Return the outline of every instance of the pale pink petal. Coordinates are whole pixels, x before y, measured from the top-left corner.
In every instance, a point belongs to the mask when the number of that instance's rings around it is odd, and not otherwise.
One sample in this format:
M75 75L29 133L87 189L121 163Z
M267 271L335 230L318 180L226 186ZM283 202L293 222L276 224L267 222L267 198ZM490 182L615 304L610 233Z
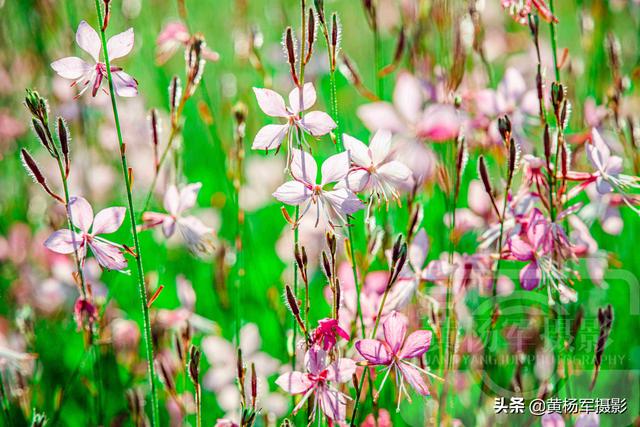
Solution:
M346 358L341 358L336 361L330 364L327 368L327 380L334 382L342 383L346 382L351 381L352 377L356 370L356 362L350 359Z
M405 71L401 71L398 75L393 95L393 103L398 112L405 118L408 123L414 123L418 120L423 101L422 88L419 81L412 75Z
M95 62L99 62L99 55L101 48L101 42L100 38L98 34L87 22L82 20L79 25L76 34L76 41L79 47L91 55Z
M541 416L541 427L565 427L565 423L563 418L560 414L556 413L549 413Z
M392 354L398 354L399 351L403 344L405 339L408 320L406 316L394 310L383 323L383 328L385 339L391 350Z
M133 47L134 43L134 33L133 28L129 28L129 29L121 33L115 35L110 38L107 42L107 50L110 60L114 60L121 57L125 56L130 53Z
M426 232L422 227L415 236L409 247L409 254L408 254L411 265L416 271L420 271L427 257L428 252L430 247L430 242Z
M377 365L387 365L391 360L391 356L385 344L377 340L369 339L363 339L357 341L355 344L356 349L370 364Z
M595 167L600 171L604 171L605 167L609 160L610 154L610 150L600 135L597 129L593 127L591 135L591 143L587 145L586 149L588 158Z
M81 247L82 241L82 236L67 229L62 229L56 231L50 235L44 243L45 247L54 252L62 254L69 254L74 252L74 241L76 249Z
M358 108L357 115L369 130L374 131L380 129L385 129L395 133L400 133L406 131L406 126L402 120L397 114L393 106L387 102L375 102L377 103L366 104Z
M50 63L52 68L58 75L64 78L74 80L79 79L87 73L90 72L92 67L82 59L77 57L66 57Z
M367 168L370 167L373 161L372 161L369 149L364 143L357 139L345 133L343 136L343 142L345 149L349 151L351 160L355 165Z
M196 295L191 282L181 275L177 275L176 279L177 295L180 302L183 307L190 311L193 311L195 307Z
M532 247L518 236L513 236L509 241L509 247L511 252L515 258L521 261L528 261L533 259L535 255Z
M134 97L138 95L137 83L136 79L131 76L123 71L116 71L112 73L114 89L117 95L123 97Z
M112 207L101 210L96 216L93 223L92 234L96 235L99 234L108 234L117 231L121 226L126 214L126 208L122 207Z
M127 262L120 249L116 246L110 243L94 239L88 243L88 244L97 260L100 265L109 270L124 270L127 266Z
M93 221L93 211L91 205L82 197L71 197L69 204L69 208L71 215L73 224L81 230L86 233L88 233Z
M258 103L262 111L266 114L273 117L287 117L289 114L286 108L284 100L279 94L272 90L253 87L253 89Z
M174 218L170 216L166 215L162 223L162 229L164 236L168 238L172 236L175 231L176 226L176 222Z
M436 104L428 107L425 111L422 118L417 126L417 133L420 137L439 142L455 139L458 135L460 127L459 119L456 111L453 106L444 104Z
M510 67L505 72L505 74L498 86L498 91L508 103L513 104L518 102L526 91L526 84L521 74L515 69Z
M476 93L474 96L476 107L480 113L490 118L492 118L500 114L500 111L498 110L496 96L495 91L491 89L483 89Z
M330 390L326 388L322 388L317 395L322 412L329 418L336 421L344 421L346 414L346 400L342 393L336 390Z
M335 188L346 188L351 191L355 192L359 192L364 191L367 187L370 181L371 175L367 170L363 169L352 169L348 174L344 181L337 184Z
M422 356L429 348L432 337L432 332L425 330L419 330L410 334L406 339L398 356L401 358L413 358Z
M453 269L446 261L438 260L434 260L429 262L427 266L423 271L421 275L421 279L427 281L433 282L443 280L445 279L452 273Z
M304 115L301 121L301 127L313 136L318 137L326 134L337 127L336 123L334 121L327 113L319 111L313 111Z
M398 366L405 380L421 395L426 396L430 394L426 384L420 373L416 368L405 363L399 363Z
M170 214L175 216L179 214L180 199L180 195L178 190L176 186L170 185L166 190L163 202L164 207L166 211Z
M180 192L179 201L178 212L181 213L187 210L192 208L195 204L197 200L197 196L202 186L202 184L198 182L198 183L189 184L182 188Z
M331 156L324 161L321 168L321 185L323 186L329 183L341 180L346 176L349 170L349 153L346 151L336 154Z
M305 182L312 185L316 185L317 173L317 164L312 155L302 150L294 149L292 154L291 173L294 179Z
M388 130L380 129L373 136L369 145L369 149L371 153L371 157L374 165L384 162L389 154L391 146L391 134Z
M619 209L612 207L608 207L605 211L601 220L602 228L605 232L611 235L620 235L622 231L624 223L620 215Z
M491 200L480 181L475 179L469 183L468 198L468 204L472 211L479 215L484 216L488 214L492 210Z
M291 112L294 114L298 114L299 112L304 111L310 108L315 104L316 100L316 92L314 87L312 83L306 83L303 87L302 94L302 98L303 104L300 103L300 89L296 86L289 94L289 104L291 108Z
M575 427L600 427L600 419L599 414L595 413L590 413L588 414L583 414L579 415L575 423Z
M275 382L277 385L287 392L291 394L300 394L306 392L314 383L309 379L308 375L298 371L294 371L283 374L277 378Z
M411 170L407 166L402 163L398 161L390 161L382 165L377 168L377 173L381 178L384 181L391 184L395 187L399 187L412 178L412 174Z
M280 125L274 124L270 124L261 128L256 135L252 145L252 149L257 150L266 150L275 149L279 147L284 139L289 128L289 124Z
M312 193L303 183L296 181L288 181L277 188L273 195L278 200L283 203L291 205L299 205L303 203L311 197Z
M531 290L536 288L539 284L541 279L541 272L536 262L532 261L526 265L520 272L519 279L520 277L520 283L523 289L527 290Z
M340 188L332 191L323 191L323 198L329 203L341 214L352 214L364 208L364 204L358 198L354 193L344 188Z
M314 346L309 349L305 355L304 363L306 368L309 373L316 375L322 372L326 368L326 364L327 352L319 348Z

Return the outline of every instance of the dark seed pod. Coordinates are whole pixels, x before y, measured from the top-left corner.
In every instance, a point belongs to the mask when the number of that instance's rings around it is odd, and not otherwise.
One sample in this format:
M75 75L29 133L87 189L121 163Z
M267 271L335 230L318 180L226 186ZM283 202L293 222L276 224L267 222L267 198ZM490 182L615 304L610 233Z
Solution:
M324 8L324 0L314 0L314 4L318 17L319 20L322 25L326 25L325 19Z
M182 88L180 79L178 76L174 76L171 81L169 87L169 97L170 113L171 119L174 124L177 122L177 114L179 105L181 101L182 95Z
M285 40L284 42L287 59L290 69L290 73L293 80L296 86L300 86L299 81L296 70L296 56L295 43L292 28L287 26L285 33Z
M285 290L286 295L287 303L294 316L298 317L300 312L299 308L298 303L296 299L290 286L286 284Z
M199 349L194 346L191 346L190 353L188 369L191 381L195 384L199 384L199 376L200 371L199 368L201 353Z
M511 138L511 130L512 132L511 123L509 118L507 115L501 116L503 117L498 118L498 126L502 139L505 143L509 142Z
M58 116L57 126L57 130L61 149L63 156L65 167L65 176L68 177L70 170L69 144L69 134L67 126L63 118Z
M311 7L308 12L307 35L307 52L304 61L305 65L310 61L316 39L316 26L315 15Z
M49 136L43 127L40 121L32 117L32 126L38 138L41 143L54 158L57 158L58 156L56 152L55 147L50 140Z

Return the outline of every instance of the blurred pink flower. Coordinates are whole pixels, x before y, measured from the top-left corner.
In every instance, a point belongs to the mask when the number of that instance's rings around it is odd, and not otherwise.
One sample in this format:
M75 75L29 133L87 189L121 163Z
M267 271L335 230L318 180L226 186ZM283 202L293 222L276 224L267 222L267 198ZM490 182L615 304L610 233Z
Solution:
M507 10L514 20L522 25L526 25L528 21L528 15L532 13L532 9L535 8L543 19L548 22L558 22L558 19L552 14L550 9L544 0L501 0L502 7Z
M518 236L512 236L508 243L509 249L515 259L528 262L520 273L520 282L522 287L527 290L535 289L539 284L542 278L542 271L539 259L547 254L551 249L551 243L548 224L541 212L536 208L533 213L524 233L526 240Z
M160 65L167 61L181 48L186 47L191 37L191 35L186 27L182 22L174 21L166 24L159 34L156 40L157 49L156 52L156 62ZM210 50L205 45L202 51L202 57L210 61L215 61L219 60L219 55L217 52Z
M393 311L383 323L384 340L364 339L357 341L355 345L357 350L369 364L375 366L379 365L386 366L386 372L377 393L381 391L391 370L396 368L396 375L400 382L398 386L398 408L403 392L410 401L408 392L404 384L405 379L419 394L426 396L430 394L426 383L421 376L421 373L432 375L408 360L421 357L429 348L432 336L432 332L425 330L417 330L406 337L408 320L404 314Z
M79 84L82 88L77 96L81 96L91 85L92 91L92 97L96 95L107 75L107 70L104 62L100 62L99 58L102 47L101 39L97 32L85 21L81 21L76 32L76 42L81 49L90 54L95 63L91 64L78 57L66 57L53 62L50 66L62 77L74 81L73 85ZM126 31L110 38L107 43L107 50L110 61L123 57L131 52L134 42L134 33L132 27ZM111 65L111 70L115 92L121 97L132 97L137 95L137 81L119 67Z
M322 165L322 178L320 184L317 184L317 165L315 160L310 154L294 148L291 166L291 174L294 179L283 184L273 193L274 197L283 203L296 206L303 205L300 216L304 216L312 207L316 212L316 227L322 218L330 227L343 224L347 221L345 217L365 207L354 193L345 188L335 188L331 190L323 189L327 184L341 180L347 175L349 168L349 153L345 152L331 156Z
M127 267L127 262L122 253L122 246L98 236L98 234L109 234L118 230L123 222L126 211L125 207L113 207L104 209L94 216L93 210L87 200L81 197L72 197L69 204L69 208L73 222L73 226L78 228L81 232L76 232L69 229L58 230L51 234L44 244L48 249L61 254L70 254L77 250L83 264L88 247L91 249L99 264L105 268L115 270L122 270Z
M344 329L340 327L337 320L333 318L325 318L318 321L318 326L312 333L312 337L314 344L322 347L326 351L331 350L336 344L338 336L347 341L350 339L349 334Z
M341 186L345 186L352 191L357 192L369 190L380 199L382 197L386 203L390 199L399 199L399 192L401 188L409 189L413 186L412 182L412 172L407 166L400 162L389 158L391 147L391 133L385 130L378 130L373 136L369 146L345 133L343 139L345 148L349 151L350 158L353 165Z
M327 355L325 351L316 347L311 347L305 356L305 362L306 372L295 371L282 374L275 383L290 394L303 394L302 398L293 410L293 414L297 413L312 394L315 395L311 418L314 420L318 406L327 417L338 422L344 420L346 415L346 403L350 398L328 383L344 383L350 381L356 369L356 364L352 359L340 358L331 363L327 363Z
M167 213L148 212L144 212L142 216L143 222L143 229L147 229L159 226L161 226L164 236L168 238L172 236L177 228L190 250L195 253L201 255L209 254L213 252L214 231L195 216L185 215L185 212L194 207L196 203L198 193L203 184L199 183L193 183L185 186L179 190L176 186L172 185L166 191L163 204Z
M269 89L253 88L260 109L269 116L287 119L287 123L282 125L270 124L261 128L256 135L253 142L252 149L260 149L267 150L279 148L284 138L288 136L289 148L292 147L291 140L293 136L291 130L296 127L316 137L324 135L335 129L337 125L329 115L320 111L312 111L301 116L302 112L312 107L316 101L316 92L312 83L306 83L301 90L297 87L292 90L289 95L289 108L285 104L284 99L276 92Z
M365 419L361 425L361 427L392 427L393 425L389 412L385 409L380 409L378 412L378 417L376 421L374 414L369 414Z

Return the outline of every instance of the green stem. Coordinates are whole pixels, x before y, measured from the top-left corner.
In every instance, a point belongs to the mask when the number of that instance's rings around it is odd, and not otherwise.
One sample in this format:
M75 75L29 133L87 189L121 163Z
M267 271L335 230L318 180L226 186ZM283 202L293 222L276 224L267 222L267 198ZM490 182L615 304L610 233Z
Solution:
M12 419L10 413L10 408L8 399L4 385L4 370L0 370L0 391L2 404L3 414L7 426L13 426Z
M551 21L550 26L551 43L553 58L555 75L555 79L558 83L560 80L560 72L558 64L557 53L557 45L556 26L555 22ZM549 6L551 14L555 16L554 4L554 0L549 0Z
M147 296L144 279L141 248L138 235L134 208L133 203L131 184L121 129L113 82L105 32L102 26L103 16L99 0L95 0L95 5L98 18L98 27L99 27L106 70L112 109L116 128L120 152L122 171L127 195L128 211L134 243L137 272L137 279L141 305L141 311L143 319L144 338L147 364L147 371L150 390L150 394L152 418L152 426L157 426L159 422L159 413L155 380L155 374L152 337L148 306L147 305Z

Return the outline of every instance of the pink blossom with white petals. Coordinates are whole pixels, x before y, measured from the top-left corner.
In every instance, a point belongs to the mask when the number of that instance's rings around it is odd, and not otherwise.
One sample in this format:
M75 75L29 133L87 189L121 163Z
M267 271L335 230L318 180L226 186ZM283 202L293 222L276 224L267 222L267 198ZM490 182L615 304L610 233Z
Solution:
M187 27L181 22L174 21L166 24L159 34L156 40L157 49L156 52L156 60L158 64L163 64L167 61L181 48L186 47L191 37ZM211 50L204 46L202 50L202 57L207 60L212 61L219 61L219 54Z
M349 169L349 153L345 152L331 156L321 166L322 177L319 185L317 181L317 163L311 155L301 150L294 149L291 166L291 174L294 179L281 185L273 194L276 199L288 205L303 206L299 217L304 216L312 207L316 212L316 227L322 218L331 227L347 222L345 216L364 208L363 204L353 192L345 188L335 188L331 190L324 189L329 184L344 179Z
M293 128L299 128L315 137L325 135L338 126L327 113L319 111L312 111L302 115L301 113L312 107L316 101L316 92L313 84L307 83L303 86L301 94L300 88L296 87L289 94L289 106L285 105L284 99L274 90L259 88L253 88L260 109L269 116L287 119L287 124L270 124L261 128L256 135L253 142L252 149L261 149L265 150L278 149L285 137L288 137L288 147L292 147Z
M282 374L275 383L290 394L303 394L302 398L293 410L293 414L297 413L313 393L315 396L311 419L315 419L318 406L327 417L336 421L343 421L346 416L346 404L349 397L330 384L334 383L338 384L350 381L356 369L356 364L352 359L340 358L331 363L327 363L327 353L322 349L315 347L311 347L305 356L305 362L306 372L295 371Z
M126 211L125 207L113 207L102 210L94 217L93 210L87 200L81 197L71 197L69 204L69 209L74 227L78 228L79 232L68 229L56 230L43 244L52 251L63 254L72 254L76 249L83 265L87 251L87 246L91 249L98 262L102 267L113 270L124 270L127 266L127 262L122 253L122 246L98 236L100 234L109 234L118 230L123 222Z
M81 21L76 32L76 41L79 47L89 54L93 60L93 64L89 63L78 57L66 57L53 62L51 66L61 77L74 81L73 85L79 85L81 88L78 96L80 96L91 86L92 96L96 95L107 75L106 63L100 61L100 53L102 49L101 39L97 32L85 21ZM132 27L126 31L111 37L107 43L107 50L110 61L123 57L130 53L134 44L134 33ZM111 65L111 72L113 80L114 89L117 95L124 97L132 97L137 95L137 81L119 67Z

